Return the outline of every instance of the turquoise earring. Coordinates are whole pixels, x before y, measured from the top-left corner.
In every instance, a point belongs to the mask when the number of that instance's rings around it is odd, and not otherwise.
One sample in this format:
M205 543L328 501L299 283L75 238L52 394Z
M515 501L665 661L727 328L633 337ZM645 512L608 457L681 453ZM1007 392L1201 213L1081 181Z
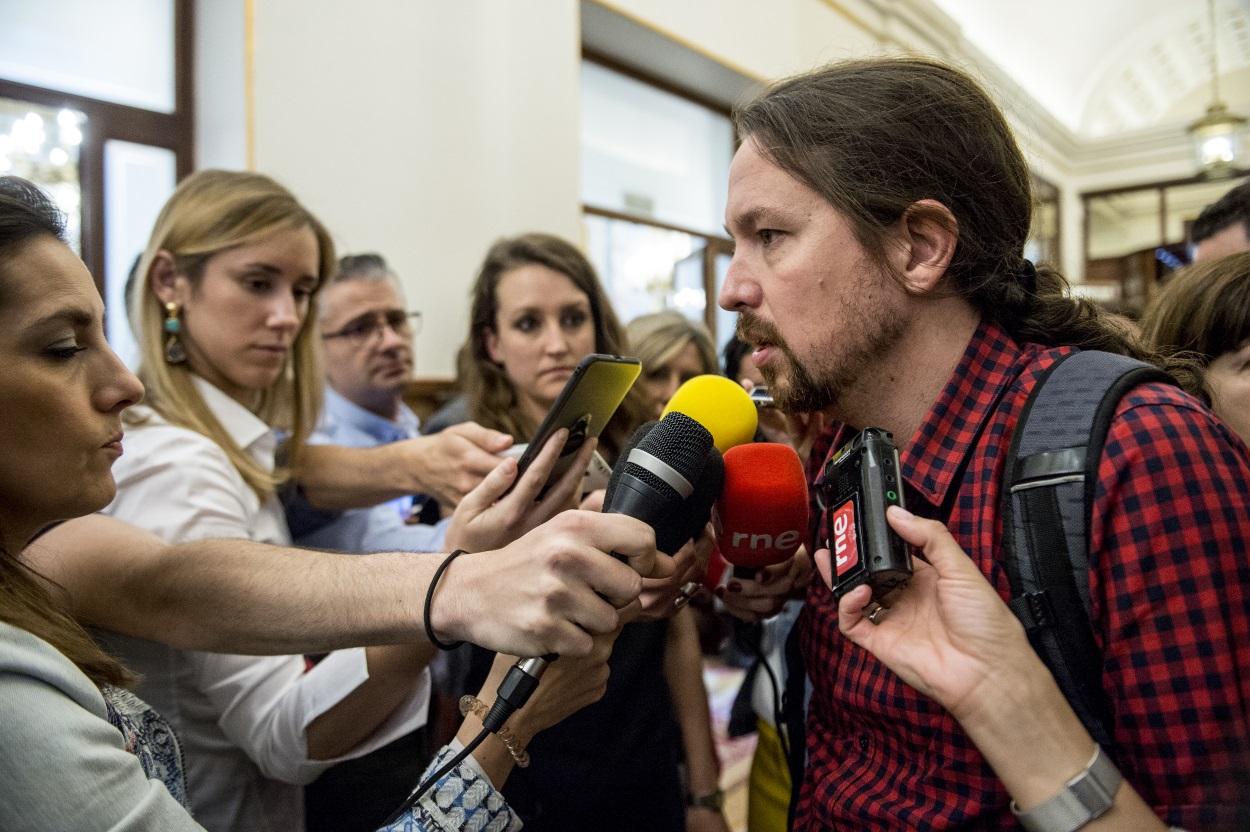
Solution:
M170 302L165 304L165 318L163 322L163 329L166 334L164 349L165 359L168 364L182 364L188 359L185 348L180 337L182 330L182 323L180 317L180 306L176 303Z

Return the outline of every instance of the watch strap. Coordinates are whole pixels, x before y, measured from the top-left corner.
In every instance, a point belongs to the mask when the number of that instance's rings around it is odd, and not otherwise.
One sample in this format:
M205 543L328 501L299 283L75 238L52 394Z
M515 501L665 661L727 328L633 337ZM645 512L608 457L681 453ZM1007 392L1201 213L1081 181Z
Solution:
M1028 832L1074 832L1111 809L1116 792L1123 778L1119 770L1097 744L1093 756L1085 768L1065 784L1065 788L1055 796L1025 812L1019 811L1014 801L1010 804L1012 812Z

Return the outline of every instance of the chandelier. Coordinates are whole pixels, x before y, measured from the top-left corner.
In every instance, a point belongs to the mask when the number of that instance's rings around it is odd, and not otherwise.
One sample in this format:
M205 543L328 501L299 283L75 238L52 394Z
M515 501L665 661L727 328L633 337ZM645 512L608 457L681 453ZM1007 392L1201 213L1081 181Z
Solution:
M1247 119L1230 111L1220 99L1219 87L1217 35L1215 25L1215 0L1208 0L1212 97L1204 116L1192 123L1188 128L1197 161L1203 175L1213 178L1234 173L1242 150L1242 131L1247 123Z

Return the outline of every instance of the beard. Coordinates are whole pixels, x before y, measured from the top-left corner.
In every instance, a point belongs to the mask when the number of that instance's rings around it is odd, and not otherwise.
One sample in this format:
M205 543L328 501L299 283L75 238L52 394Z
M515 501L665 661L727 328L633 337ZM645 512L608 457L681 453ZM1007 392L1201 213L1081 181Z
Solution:
M754 346L769 346L781 353L782 362L774 361L759 368L777 407L789 413L808 413L832 408L839 410L847 391L860 387L872 364L883 356L906 333L907 321L902 308L883 297L882 286L874 283L872 270L862 269L839 309L836 324L832 321L817 355L807 362L802 361L782 336L776 325L748 311L740 312L735 333L739 339Z

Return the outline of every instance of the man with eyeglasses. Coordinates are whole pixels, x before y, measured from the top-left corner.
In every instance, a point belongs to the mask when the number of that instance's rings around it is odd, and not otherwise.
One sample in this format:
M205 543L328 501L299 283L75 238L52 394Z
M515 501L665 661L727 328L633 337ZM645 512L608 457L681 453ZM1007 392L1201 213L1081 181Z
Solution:
M327 383L322 418L313 442L352 447L371 447L419 437L419 418L402 400L402 392L414 373L413 336L420 330L421 314L407 309L398 281L380 254L368 253L341 257L338 270L320 297L320 321ZM440 551L448 521L439 521L436 501L420 496L406 496L369 508L346 510L328 525L296 538L301 545L353 552L402 550L417 551Z
M362 449L419 437L419 418L402 400L403 389L412 377L414 366L413 337L420 329L420 313L407 309L398 281L379 254L368 253L341 257L337 271L320 295L320 324L327 384L321 422L312 442ZM405 796L430 754L428 732L421 730L360 759L333 767L305 789L306 821L309 832L371 827L371 812L382 817ZM412 494L373 506L343 511L321 527L301 532L296 521L292 524L298 545L356 553L383 551L441 551L449 520L439 520L436 500Z

